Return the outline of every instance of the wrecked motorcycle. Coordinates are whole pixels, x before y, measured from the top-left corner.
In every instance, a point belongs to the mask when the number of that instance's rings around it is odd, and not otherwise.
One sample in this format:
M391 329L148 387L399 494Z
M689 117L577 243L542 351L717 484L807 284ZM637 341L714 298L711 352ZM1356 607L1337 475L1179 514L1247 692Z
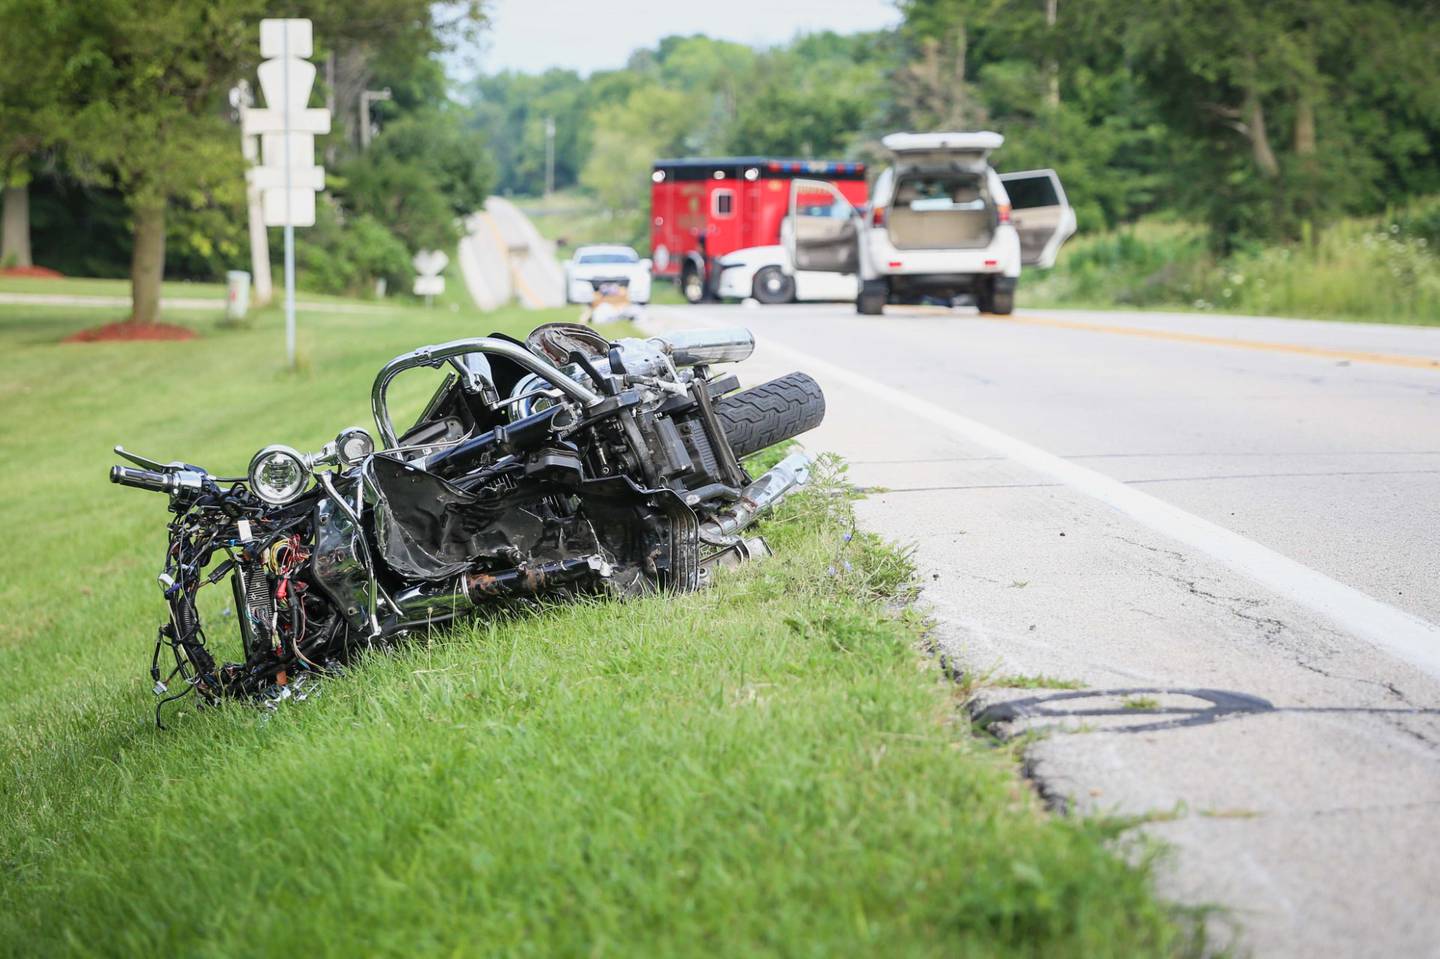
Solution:
M741 392L737 378L714 368L749 358L755 342L747 329L689 331L610 341L586 326L554 324L539 327L523 342L498 334L416 349L385 364L374 381L371 400L379 443L361 427L345 429L316 454L274 444L256 453L245 477L223 478L181 461L165 464L116 448L135 467L113 466L111 482L169 494L172 518L161 586L170 615L158 631L150 672L161 708L193 691L204 705L229 697L276 703L346 663L358 650L498 605L590 594L630 595L658 589L682 592L700 588L714 569L767 551L762 541L745 533L757 516L807 479L809 459L797 451L752 480L740 459L813 428L824 418L824 395L811 377L797 372ZM196 594L229 576L240 637L237 661L217 661L202 623ZM426 366L447 373L412 427L397 434L386 392L399 373Z

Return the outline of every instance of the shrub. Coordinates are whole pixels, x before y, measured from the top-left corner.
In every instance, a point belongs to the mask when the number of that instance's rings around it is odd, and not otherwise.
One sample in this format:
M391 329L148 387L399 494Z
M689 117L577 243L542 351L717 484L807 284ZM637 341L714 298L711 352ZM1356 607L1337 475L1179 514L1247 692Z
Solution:
M1440 197L1414 203L1392 217L1345 219L1296 243L1281 245L1249 244L1222 258L1211 252L1199 227L1148 220L1112 233L1079 238L1062 254L1057 268L1021 283L1026 304L1156 306L1302 317L1366 319L1401 323L1440 324Z
M377 220L369 215L350 215L341 220L339 212L331 203L322 201L317 206L316 226L297 235L296 257L299 283L317 292L372 296L376 280L384 278L391 290L408 289L413 278L410 255L402 241Z

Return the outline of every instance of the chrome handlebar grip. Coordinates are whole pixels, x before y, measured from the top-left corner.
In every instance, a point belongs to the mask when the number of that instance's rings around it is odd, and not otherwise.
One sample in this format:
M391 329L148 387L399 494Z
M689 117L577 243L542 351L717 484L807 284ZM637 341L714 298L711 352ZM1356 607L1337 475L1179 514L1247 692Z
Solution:
M650 343L658 343L663 351L668 354L676 367L682 367L744 361L750 357L755 347L755 340L750 330L741 326L717 329L691 329L665 332L650 338Z

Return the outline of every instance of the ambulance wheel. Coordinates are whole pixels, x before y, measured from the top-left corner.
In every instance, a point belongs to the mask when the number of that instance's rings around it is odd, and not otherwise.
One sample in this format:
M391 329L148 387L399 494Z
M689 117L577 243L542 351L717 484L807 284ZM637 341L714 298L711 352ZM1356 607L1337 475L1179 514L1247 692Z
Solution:
M753 294L755 299L763 304L776 304L792 302L795 298L795 283L793 277L787 274L779 266L767 266L758 271L753 281Z
M701 303L705 298L705 286L703 276L695 266L687 265L682 271L680 283L680 289L684 298L688 303L695 304Z

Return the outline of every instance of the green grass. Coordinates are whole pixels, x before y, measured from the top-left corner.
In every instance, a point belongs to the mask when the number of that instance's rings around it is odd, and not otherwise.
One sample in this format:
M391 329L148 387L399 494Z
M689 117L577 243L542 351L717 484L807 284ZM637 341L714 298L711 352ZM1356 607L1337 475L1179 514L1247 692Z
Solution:
M11 293L46 293L73 296L130 296L129 279L65 278L47 278L0 276L0 292ZM167 281L162 286L162 297L211 298L222 301L227 297L226 284L177 281Z
M283 370L278 314L267 310L251 328L221 331L206 317L167 316L202 328L205 337L188 343L58 345L59 336L97 322L97 313L0 309L0 535L0 954L17 955L691 955L1127 956L1172 954L1190 943L1184 928L1148 891L1148 852L1127 866L1110 824L1046 815L1005 754L972 737L939 670L919 668L918 627L886 609L904 579L903 559L868 534L847 541L848 501L818 491L790 501L767 530L777 557L726 576L704 594L572 606L440 632L365 659L312 698L267 715L247 706L178 713L169 731L156 731L145 671L161 605L154 578L164 541L164 499L107 483L111 443L232 473L269 441L315 449L341 426L367 421L369 380L385 358L418 345L571 315L407 309L385 316L300 313L303 372ZM216 618L215 643L233 641Z
M1055 677L1044 674L1006 674L984 679L984 685L1006 688L1077 690L1085 688L1085 683L1075 680Z
M1419 325L1440 325L1440 197L1414 201L1407 209L1381 217L1344 219L1293 245L1248 247L1221 259L1209 251L1203 231L1195 225L1152 219L1112 233L1078 236L1067 244L1054 270L1025 277L1020 286L1021 306L1043 306L1158 308Z

